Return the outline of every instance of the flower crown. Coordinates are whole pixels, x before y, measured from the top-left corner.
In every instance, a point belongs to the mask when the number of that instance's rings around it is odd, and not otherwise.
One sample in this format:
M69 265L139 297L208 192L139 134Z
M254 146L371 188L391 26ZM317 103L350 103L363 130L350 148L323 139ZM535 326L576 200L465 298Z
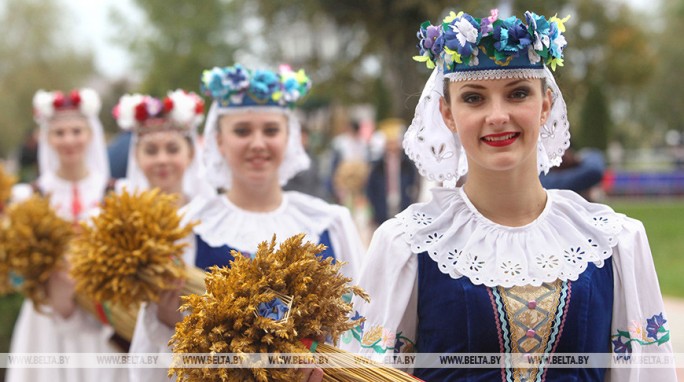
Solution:
M146 95L139 94L123 95L113 110L113 114L119 126L124 130L133 130L141 132L148 128L163 126L169 127L167 122L171 122L172 127L187 130L197 127L203 118L204 102L196 93L183 91L179 89L171 92L162 100Z
M217 67L203 72L201 80L201 91L216 101L220 107L263 106L276 106L293 108L296 102L307 94L311 86L311 81L302 69L294 73L289 66L281 65L278 73L266 70L249 70L239 64L229 67Z
M479 19L462 12L456 14L452 11L443 21L442 25L432 25L428 20L421 25L416 37L420 40L417 46L421 55L412 57L417 61L425 62L428 68L433 69L438 64L443 64L444 73L464 72L480 70L542 68L544 64L554 70L559 66L563 66L563 50L567 44L564 34L565 24L570 16L560 19L554 15L549 20L530 11L525 13L526 24L515 16L504 19L498 19L498 10L493 9L489 17Z
M66 95L60 91L52 91L38 90L34 96L33 101L33 108L34 118L39 122L43 122L48 120L54 116L56 112L63 111L78 111L86 117L97 117L101 107L101 101L99 96L94 90L87 88L73 90Z

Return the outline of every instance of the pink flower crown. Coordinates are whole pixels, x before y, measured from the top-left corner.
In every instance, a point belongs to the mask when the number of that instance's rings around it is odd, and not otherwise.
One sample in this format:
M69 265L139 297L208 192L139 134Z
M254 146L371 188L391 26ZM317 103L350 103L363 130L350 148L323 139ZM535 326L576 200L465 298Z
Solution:
M37 122L44 122L52 118L57 112L64 111L77 111L87 118L97 117L101 107L101 101L99 95L93 90L86 87L81 89L75 89L66 95L60 91L52 91L38 90L33 98L33 109L34 117Z
M169 93L162 101L149 95L135 94L127 94L122 96L113 110L113 114L120 128L126 131L132 130L138 133L157 127L174 128L188 131L197 127L203 121L204 105L204 100L195 93L178 89Z

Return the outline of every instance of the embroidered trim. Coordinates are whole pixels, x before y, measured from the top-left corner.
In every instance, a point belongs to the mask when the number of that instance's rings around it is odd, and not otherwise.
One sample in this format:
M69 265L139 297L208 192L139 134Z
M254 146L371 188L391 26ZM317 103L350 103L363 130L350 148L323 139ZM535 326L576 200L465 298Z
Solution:
M550 346L551 333L557 330L557 319L559 311L559 302L562 292L562 282L558 280L550 284L544 284L539 287L527 286L507 288L497 287L502 297L511 329L512 353L539 353L541 349L546 349ZM537 379L538 374L543 368L543 363L537 367L523 368L517 368L513 369L514 380L531 381ZM532 300L536 305L532 308L528 307Z
M497 288L491 288L492 294L494 295L497 307L497 311L499 316L499 321L500 321L503 334L500 338L504 339L503 340L504 346L504 365L506 380L511 381L512 376L511 365L512 367L511 353L511 349L509 332L507 324L506 314L503 307L502 300Z
M670 330L665 328L666 321L662 312L646 319L646 327L644 331L643 322L633 320L627 331L618 329L616 334L611 335L614 353L620 354L616 359L630 360L632 351L632 342L642 346L656 345L659 346L670 341Z
M606 259L610 258L623 228L624 215L618 214L607 206L589 203L573 192L561 190L547 190L547 204L540 216L534 222L522 227L508 227L496 224L479 213L468 199L463 189L435 188L433 192L433 198L429 203L415 204L396 216L404 227L404 238L410 246L413 253L427 252L442 272L455 279L465 276L476 285L512 287L528 285L539 286L543 283L551 283L558 279L565 281L575 281L591 262L600 268Z
M395 353L412 353L416 350L414 342L401 334L404 332L397 332L387 329L380 325L375 325L368 331L364 333L365 322L363 322L352 329L344 333L341 338L342 342L347 344L354 340L359 343L361 349L371 349L376 353L383 354L391 350ZM355 320L363 318L357 310L351 320Z
M500 352L504 353L504 348L503 337L501 327L501 321L499 316L497 313L497 306L493 292L493 288L487 288L490 299L494 313L495 324L497 329L497 334L499 342ZM502 380L505 379L505 370L502 368L501 372Z

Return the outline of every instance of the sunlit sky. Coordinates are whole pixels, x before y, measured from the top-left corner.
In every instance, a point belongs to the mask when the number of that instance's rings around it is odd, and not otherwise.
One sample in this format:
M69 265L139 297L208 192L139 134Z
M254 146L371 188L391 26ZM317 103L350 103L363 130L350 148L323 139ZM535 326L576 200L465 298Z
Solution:
M116 43L115 30L111 25L109 18L110 10L114 8L120 9L133 20L142 20L142 16L136 8L132 0L59 0L72 10L67 21L72 27L72 37L74 42L85 49L91 47L95 54L96 65L99 71L104 75L111 78L121 78L127 76L131 72L133 64L130 57L125 49ZM620 0L627 2L637 9L647 9L655 3L659 3L659 0Z

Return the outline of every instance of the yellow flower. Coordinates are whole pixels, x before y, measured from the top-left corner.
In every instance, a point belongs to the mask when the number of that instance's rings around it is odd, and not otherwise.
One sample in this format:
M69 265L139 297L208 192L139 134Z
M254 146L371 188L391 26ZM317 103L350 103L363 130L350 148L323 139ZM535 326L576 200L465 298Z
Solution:
M449 15L444 18L443 21L445 23L449 23L456 19L457 18L462 16L463 15L463 11L462 11L457 14L453 11L450 11Z
M549 22L554 22L558 25L558 30L562 33L566 31L565 22L566 22L570 19L571 15L566 16L565 18L561 19L557 17L556 13L554 16L549 19Z

